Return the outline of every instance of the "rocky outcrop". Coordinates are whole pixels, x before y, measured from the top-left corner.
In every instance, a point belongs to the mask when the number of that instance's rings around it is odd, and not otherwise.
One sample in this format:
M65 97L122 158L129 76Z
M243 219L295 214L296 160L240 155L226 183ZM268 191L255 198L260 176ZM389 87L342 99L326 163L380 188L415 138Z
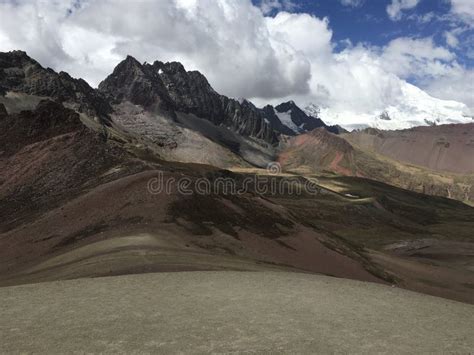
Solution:
M100 119L106 122L108 116L112 111L111 107L105 98L97 91L92 88L82 79L74 79L68 74L64 72L57 73L53 70L49 68L44 68L37 62L28 56L25 52L19 51L11 51L13 52L0 53L0 95L4 95L10 91L23 93L33 95L47 97L62 103L68 103L78 111Z
M178 111L188 113L192 113L199 117L208 119L215 124L221 124L223 121L223 116L224 106L223 97L213 90L205 77L200 73L196 71L187 72L182 64L176 62L166 63L155 61L152 66L155 72L159 73L160 78L164 84Z
M253 136L274 144L277 140L277 137L273 129L265 120L260 111L251 103L245 100L241 102L223 97L224 111L224 115L225 119L223 124L234 129L238 133L245 136Z
M214 90L203 75L196 71L186 71L182 64L176 62L166 63L157 61L152 64L145 63L141 65L134 57L129 56L115 68L114 72L99 85L99 90L116 103L126 100L146 108L156 107L170 112L177 111L185 113L190 113L210 121L217 126L224 126L244 136L257 138L272 144L277 141L277 136L270 125L266 122L260 110L247 101L241 102L219 94Z
M24 146L48 139L52 137L71 132L86 129L80 120L79 115L73 110L66 108L61 104L50 100L43 100L38 105L36 109L31 111L23 111L17 114L4 115L0 121L0 139L3 144L3 154L9 155Z
M0 119L1 117L5 117L9 114L8 113L4 105L0 103Z

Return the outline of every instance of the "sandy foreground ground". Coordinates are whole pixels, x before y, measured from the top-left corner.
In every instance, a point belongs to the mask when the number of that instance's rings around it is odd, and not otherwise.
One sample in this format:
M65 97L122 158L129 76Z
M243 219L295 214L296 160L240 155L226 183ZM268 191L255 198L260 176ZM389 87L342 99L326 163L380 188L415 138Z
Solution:
M317 352L386 353L440 353L447 352L474 353L474 306L412 292L388 286L316 275L281 272L220 272L190 272L160 273L65 281L0 288L0 353L230 353L312 353Z

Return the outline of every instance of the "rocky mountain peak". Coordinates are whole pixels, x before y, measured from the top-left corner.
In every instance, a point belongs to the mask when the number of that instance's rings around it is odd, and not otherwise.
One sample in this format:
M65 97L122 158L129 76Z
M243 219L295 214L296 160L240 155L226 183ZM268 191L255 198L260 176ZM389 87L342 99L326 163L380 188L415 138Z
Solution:
M181 63L177 62L170 62L164 63L156 60L153 65L154 70L159 73L168 90L171 97L175 97L175 101L179 101L179 96L194 94L196 96L205 96L211 93L216 94L216 93L204 75L198 71L187 71Z
M286 125L285 125L277 114L277 112L274 107L270 105L267 105L261 110L266 122L267 120L274 130L280 133L285 135L292 136L296 135L296 132Z
M37 62L22 51L14 51L12 52L0 53L0 95L4 96L9 91L44 97L60 102L66 102L79 111L98 118L106 123L111 110L109 103L97 91L92 88L82 79L75 79L65 72L57 73L52 68L44 68Z
M119 65L123 63L127 63L141 67L141 63L134 57L128 54L126 57Z
M19 67L23 66L27 63L35 65L40 65L36 61L28 56L26 52L18 50L7 52L0 52L0 67L4 68L7 67Z
M302 110L298 107L294 101L288 101L275 106L275 108L278 112L282 112L295 111L298 113L302 112Z
M180 74L186 73L186 70L182 64L178 62L169 62L165 63L160 61L155 61L152 66L158 70L160 70L164 71L168 74L175 74L182 73Z
M300 133L308 132L321 127L332 133L340 134L343 130L337 126L328 126L319 118L318 111L312 111L316 113L312 116L300 108L293 100L282 103L274 108L274 112L283 125L289 128L293 133L292 135ZM267 108L266 110L267 114L271 116L271 110Z
M275 107L275 110L282 115L278 115L285 120L287 125L296 133L310 131L317 128L327 126L320 119L315 117L309 116L302 110L298 107L294 101L289 101L281 104ZM288 116L283 118L283 115Z
M8 52L0 53L0 94L5 95L7 91L22 91L22 89L28 89L32 91L35 89L42 89L40 88L28 88L26 83L27 77L42 69L46 72L38 63L29 57L28 57L26 53L22 51L14 51Z
M106 80L99 84L99 88L105 85L106 81L114 79L118 80L123 77L144 76L142 64L133 57L129 55L115 67L112 73L108 76Z
M275 106L275 109L279 112L287 112L294 109L295 110L300 110L299 108L294 101L288 101Z
M148 108L155 107L160 109L172 111L174 107L172 102L162 81L159 74L148 64L143 65L130 55L116 66L112 74L99 84L99 91L111 99L112 102L118 103L124 100L128 100L134 104Z

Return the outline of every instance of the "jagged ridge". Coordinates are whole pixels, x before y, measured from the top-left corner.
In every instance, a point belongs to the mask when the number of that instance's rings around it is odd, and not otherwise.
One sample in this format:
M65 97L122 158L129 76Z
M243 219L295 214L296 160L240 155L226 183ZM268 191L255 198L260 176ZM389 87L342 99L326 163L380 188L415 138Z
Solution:
M152 64L145 63L141 65L134 57L129 56L115 68L114 72L99 85L99 90L116 102L127 100L135 104L151 108L155 107L167 111L177 111L194 114L199 117L206 119L217 125L222 125L244 136L257 138L273 144L277 141L277 137L271 126L267 124L260 111L248 102L242 103L219 94L212 88L205 77L197 71L189 72L178 62L165 63L157 61Z
M51 98L59 102L70 103L76 110L98 118L103 122L108 122L108 115L112 112L112 108L105 98L96 90L91 87L82 79L74 79L68 74L64 72L57 73L53 70L49 68L45 69L37 62L22 51L11 51L13 52L0 53L0 95L4 95L9 91L17 92Z

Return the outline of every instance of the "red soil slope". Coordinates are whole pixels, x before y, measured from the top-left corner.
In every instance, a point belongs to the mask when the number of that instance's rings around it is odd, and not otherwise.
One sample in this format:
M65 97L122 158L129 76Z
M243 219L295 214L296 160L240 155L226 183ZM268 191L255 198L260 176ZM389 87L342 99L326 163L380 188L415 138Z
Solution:
M424 127L417 127L409 130L393 131L379 131L371 129L343 135L348 141L365 150L372 151L402 162L428 168L435 171L444 171L462 174L474 173L474 123L472 124L458 124Z

